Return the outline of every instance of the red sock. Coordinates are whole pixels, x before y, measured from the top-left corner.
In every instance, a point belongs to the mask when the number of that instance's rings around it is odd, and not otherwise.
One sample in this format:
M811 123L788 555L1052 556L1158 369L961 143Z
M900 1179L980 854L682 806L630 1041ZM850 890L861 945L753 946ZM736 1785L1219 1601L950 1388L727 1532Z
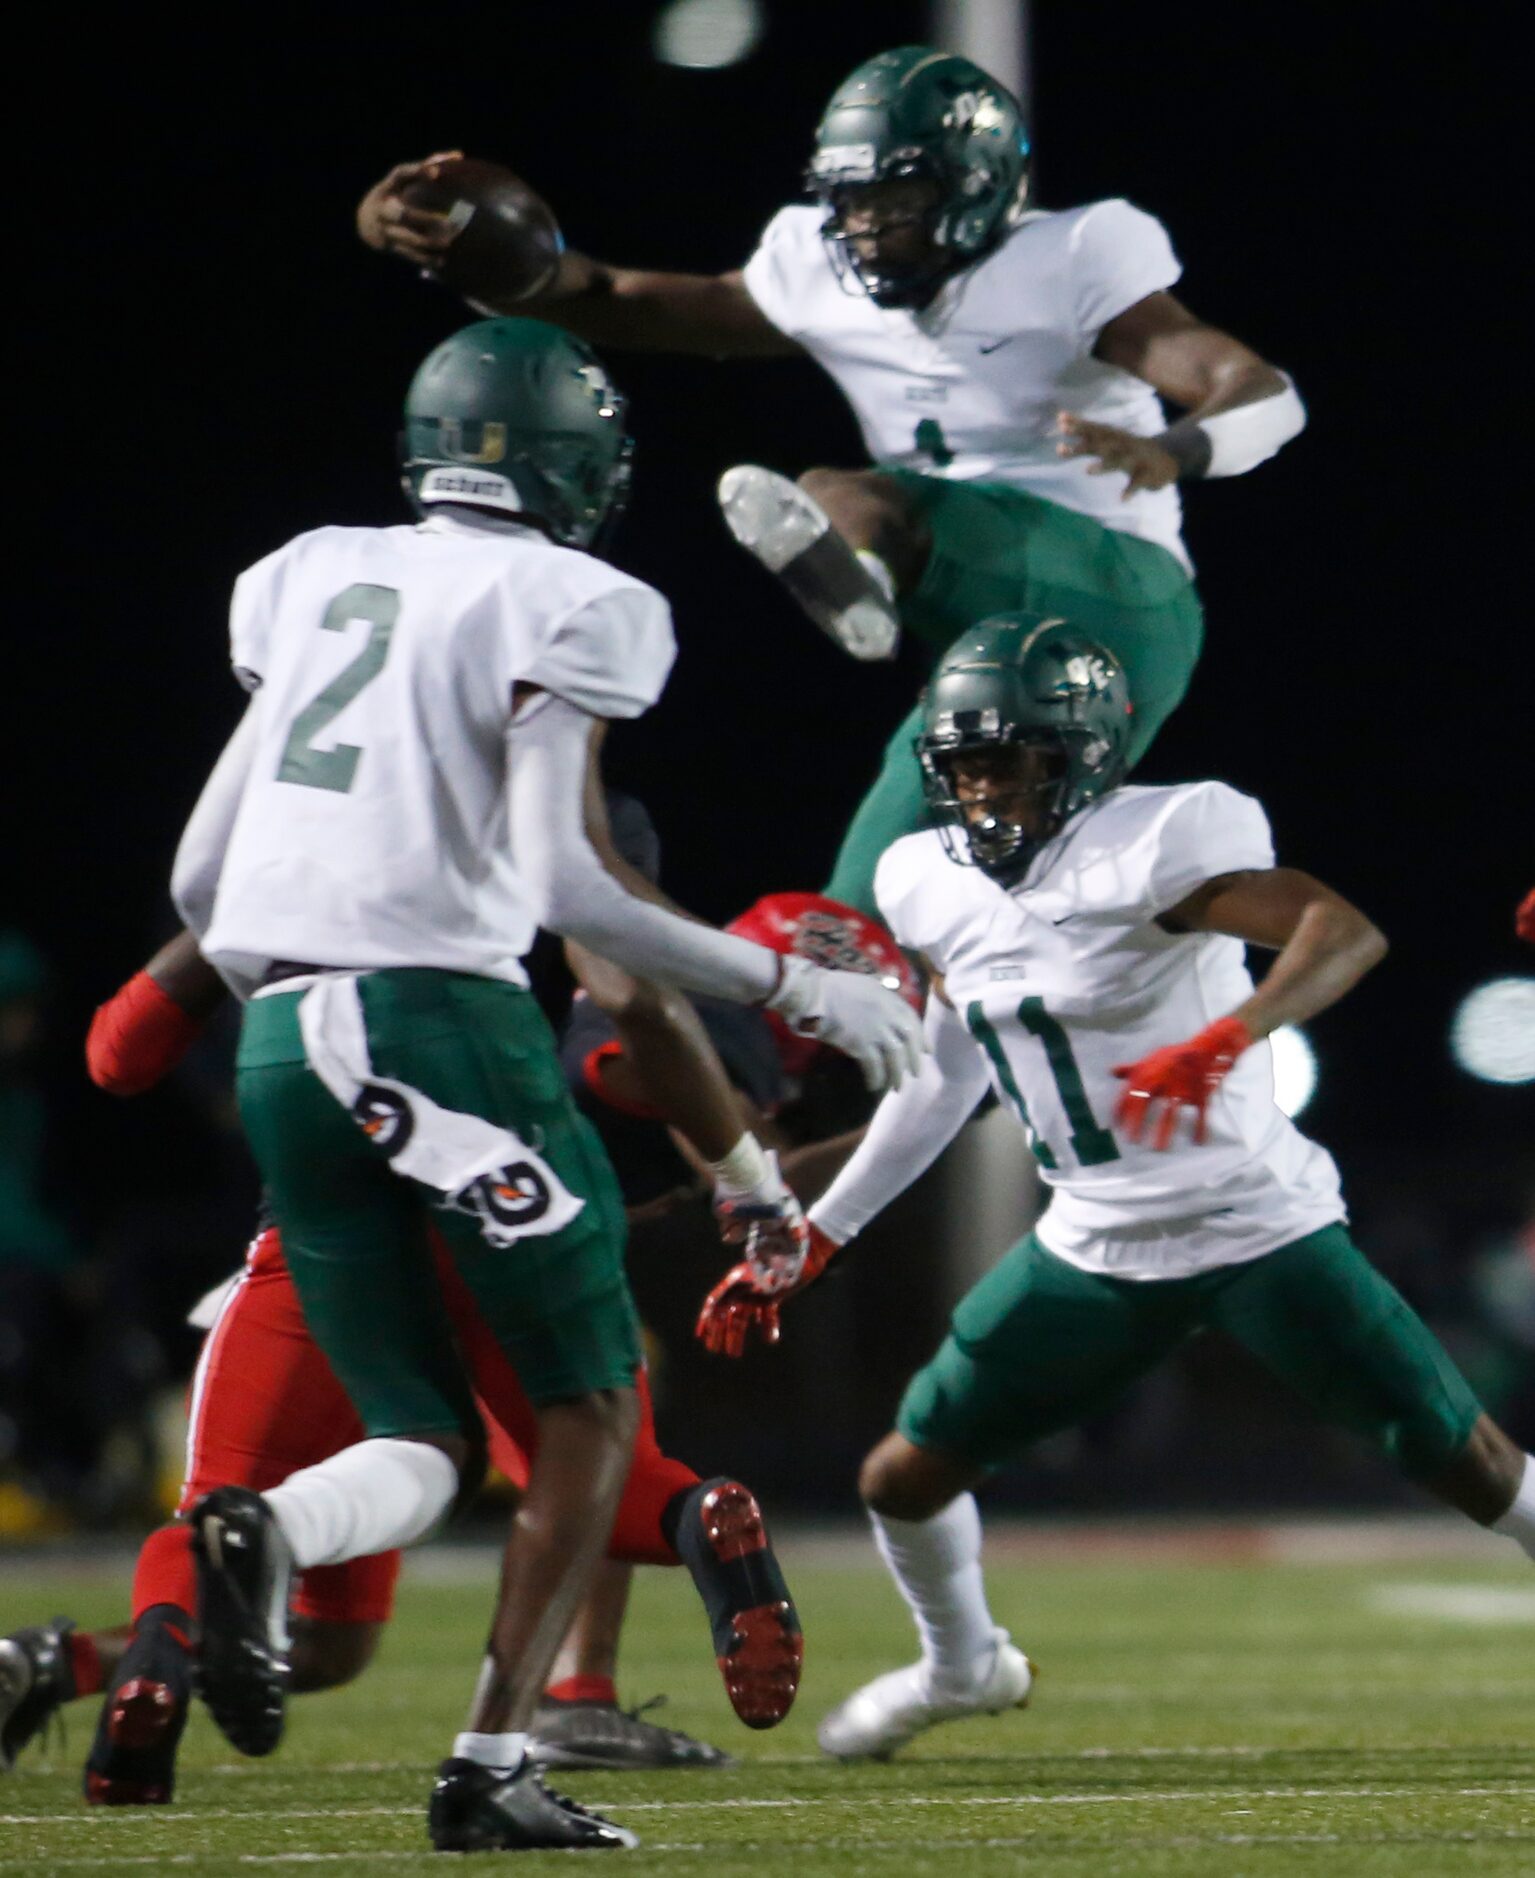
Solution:
M616 1687L612 1679L600 1676L574 1675L550 1684L545 1691L547 1699L565 1702L617 1704Z
M179 1522L159 1528L146 1539L139 1554L132 1589L132 1618L136 1625L146 1610L158 1605L171 1605L188 1614L196 1609L196 1571L191 1549L191 1528Z
M630 1473L615 1518L608 1551L609 1558L637 1563L677 1565L680 1558L662 1531L661 1516L676 1494L697 1485L700 1478L689 1467L662 1454L657 1441L647 1374L642 1368L635 1377L641 1415Z
M104 1689L104 1675L98 1647L92 1634L75 1631L69 1634L66 1641L76 1698L98 1694Z

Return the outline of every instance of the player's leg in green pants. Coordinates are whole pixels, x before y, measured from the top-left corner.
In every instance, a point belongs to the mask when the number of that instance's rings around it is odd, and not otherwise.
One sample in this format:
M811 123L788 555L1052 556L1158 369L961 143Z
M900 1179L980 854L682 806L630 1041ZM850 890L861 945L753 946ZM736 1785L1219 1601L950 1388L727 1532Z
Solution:
M1136 712L1129 755L1133 768L1186 692L1204 640L1202 610L1188 573L1170 551L1005 485L952 483L913 471L886 471L917 505L932 533L932 548L922 581L900 604L902 626L940 655L964 629L996 613L1022 611L1061 616L1112 651L1124 666ZM825 891L831 897L875 914L871 880L878 857L892 841L926 824L926 810L912 744L922 725L920 703L890 739L878 777L850 823Z
M238 1099L307 1322L372 1436L478 1431L479 1422L433 1271L428 1229L434 1226L535 1405L630 1385L639 1359L637 1325L623 1267L624 1222L615 1178L594 1133L573 1109L545 1021L530 994L511 985L444 972L393 970L368 974L358 981L372 1070L456 1113L475 1116L519 1136L583 1205L558 1232L497 1233L495 1181L479 1182L455 1203L392 1168L388 1132L369 1135L310 1068L299 1024L300 993L273 995L253 1001L245 1014L238 1068Z

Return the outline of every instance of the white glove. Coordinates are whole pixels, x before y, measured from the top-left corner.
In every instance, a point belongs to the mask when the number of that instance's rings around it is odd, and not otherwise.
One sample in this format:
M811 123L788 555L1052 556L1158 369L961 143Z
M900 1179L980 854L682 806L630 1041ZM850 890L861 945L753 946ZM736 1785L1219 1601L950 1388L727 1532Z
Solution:
M871 1091L877 1092L898 1086L904 1074L918 1072L925 1047L920 1019L900 996L870 974L821 968L793 954L782 957L781 979L765 1006L779 1013L795 1034L813 1037L843 1051L857 1062Z

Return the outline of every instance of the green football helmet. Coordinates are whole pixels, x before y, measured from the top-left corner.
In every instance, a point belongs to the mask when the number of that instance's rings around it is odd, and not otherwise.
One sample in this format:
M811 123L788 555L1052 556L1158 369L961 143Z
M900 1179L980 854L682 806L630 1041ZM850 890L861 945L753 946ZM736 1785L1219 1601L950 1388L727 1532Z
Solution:
M821 232L844 279L851 274L874 301L883 306L924 306L945 279L990 251L1022 217L1028 193L1029 143L1017 98L970 60L920 45L887 51L860 65L838 89L819 123L807 183L829 211ZM841 223L849 193L863 186L909 177L930 178L939 190L929 232L936 259L924 270L893 273L857 256Z
M1120 784L1125 776L1133 709L1123 668L1113 654L1060 619L1019 612L994 616L969 629L950 647L937 668L927 692L923 733L915 740L928 800L951 860L978 867L1005 886L1017 885L1038 852L1076 813ZM1040 779L1016 785L1034 796L1028 825L992 812L967 822L958 792L954 760L962 754L1009 747L1044 751Z
M440 344L419 367L406 396L402 442L403 485L416 511L451 503L504 512L535 524L560 544L589 549L604 526L617 520L627 494L632 447L625 426L626 401L590 348L554 325L526 318L494 318L465 327Z

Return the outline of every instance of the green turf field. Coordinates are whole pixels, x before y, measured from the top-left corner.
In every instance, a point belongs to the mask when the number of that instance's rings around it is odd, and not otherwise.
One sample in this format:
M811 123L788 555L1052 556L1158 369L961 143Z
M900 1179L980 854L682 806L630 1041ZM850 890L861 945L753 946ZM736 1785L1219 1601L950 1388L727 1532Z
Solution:
M725 1744L742 1757L735 1770L638 1776L570 1775L556 1781L642 1834L625 1871L821 1875L1035 1873L1194 1878L1535 1872L1535 1578L1513 1550L1472 1536L1467 1556L1416 1555L1388 1546L1375 1562L1304 1563L1258 1544L1145 1544L1140 1553L998 1540L989 1574L995 1610L1042 1665L1032 1710L938 1730L890 1765L840 1769L817 1757L813 1725L827 1706L861 1680L912 1655L911 1636L895 1594L861 1546L809 1538L783 1547L807 1630L807 1675L794 1716L774 1734L752 1736L733 1722L708 1654L705 1628L680 1573L640 1574L622 1678L629 1699L668 1693L660 1718ZM83 1706L70 1712L67 1751L31 1752L0 1790L0 1873L228 1872L309 1867L344 1877L442 1869L424 1845L422 1810L430 1770L460 1723L490 1596L461 1557L428 1557L404 1589L400 1613L376 1669L353 1689L296 1701L282 1750L269 1762L239 1762L200 1713L187 1731L178 1806L141 1813L88 1810L78 1798L78 1771L95 1717ZM87 1623L118 1617L126 1581L122 1569L0 1571L0 1629L64 1609ZM543 1869L568 1854L523 1855L523 1869Z

